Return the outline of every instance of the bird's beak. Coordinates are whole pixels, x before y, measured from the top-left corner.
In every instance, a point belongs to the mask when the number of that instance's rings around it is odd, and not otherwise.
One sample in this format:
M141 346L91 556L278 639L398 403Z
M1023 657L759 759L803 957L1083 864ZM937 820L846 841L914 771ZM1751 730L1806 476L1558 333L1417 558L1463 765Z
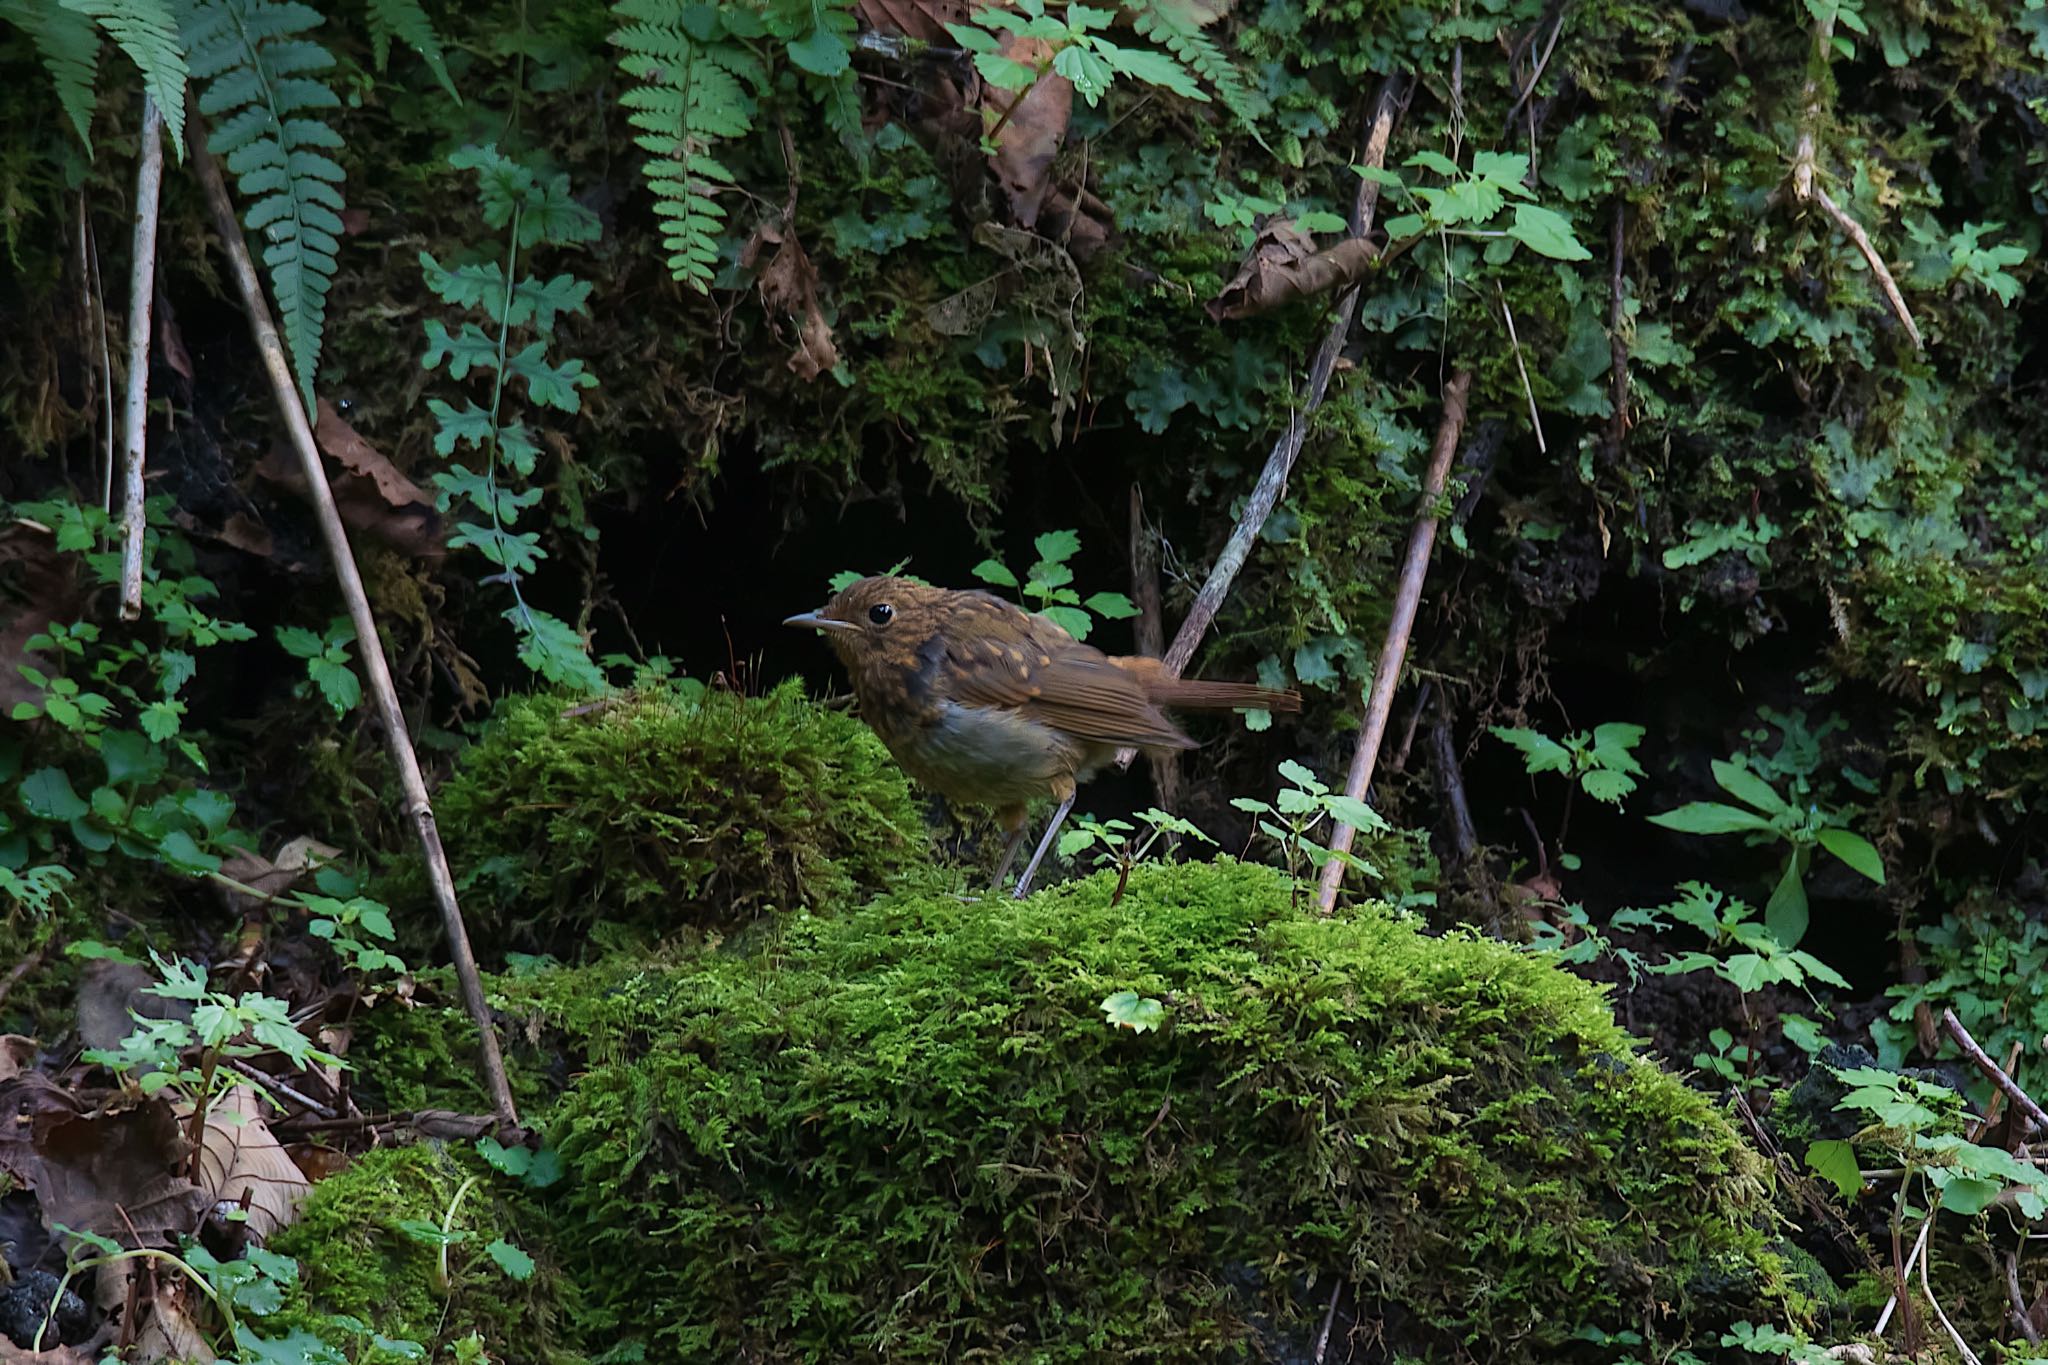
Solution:
M854 631L858 629L853 623L825 617L818 612L798 614L785 619L783 625L800 628L812 628L823 632L846 631Z

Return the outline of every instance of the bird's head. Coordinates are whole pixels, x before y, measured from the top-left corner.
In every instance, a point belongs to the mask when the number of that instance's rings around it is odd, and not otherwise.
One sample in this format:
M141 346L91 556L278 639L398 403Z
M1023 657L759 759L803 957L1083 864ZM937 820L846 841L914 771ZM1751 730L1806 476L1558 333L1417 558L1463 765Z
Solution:
M784 625L819 630L840 658L857 673L862 666L883 663L914 664L919 648L938 627L938 609L944 595L942 590L896 576L871 576L847 585L820 609L786 618Z

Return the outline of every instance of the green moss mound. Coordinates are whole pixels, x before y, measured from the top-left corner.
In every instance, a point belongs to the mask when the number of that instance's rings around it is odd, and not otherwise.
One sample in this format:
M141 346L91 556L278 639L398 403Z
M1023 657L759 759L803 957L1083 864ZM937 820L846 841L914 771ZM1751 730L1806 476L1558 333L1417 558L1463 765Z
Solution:
M643 692L592 711L546 695L507 700L436 799L438 816L480 940L504 947L574 952L601 913L609 933L661 934L685 928L726 932L768 911L848 902L872 893L926 855L927 841L908 783L872 734L853 717L808 702L794 683L756 699L700 689Z
M571 1361L553 1345L562 1317L554 1290L558 1282L550 1252L530 1230L531 1216L497 1197L504 1184L475 1159L430 1144L372 1150L315 1186L296 1222L276 1234L270 1249L301 1262L300 1298L280 1322L312 1324L317 1332L336 1313L367 1323L387 1337L420 1343L437 1353L438 1343L455 1341L474 1331L518 1362ZM512 1280L493 1263L484 1248L500 1238L533 1254L537 1271L525 1281ZM453 1229L461 1239L449 1247L447 1290L434 1285L441 1250L407 1229L407 1224L440 1228L454 1204ZM466 1178L478 1179L454 1202Z
M559 1244L584 1246L583 1323L588 1341L642 1340L652 1360L1221 1360L1307 1354L1336 1280L1346 1282L1339 1323L1433 1360L1564 1361L1582 1325L1701 1341L1733 1319L1785 1313L1761 1164L1703 1097L1639 1057L1595 990L1536 958L1472 936L1431 939L1377 907L1325 921L1294 908L1290 885L1270 870L1229 863L1139 870L1117 906L1106 874L1017 903L898 895L841 918L786 922L774 951L548 974L543 1007L587 1055L549 1126L573 1176L552 1215ZM1140 1035L1108 1024L1100 1002L1125 989L1163 1002L1163 1027Z

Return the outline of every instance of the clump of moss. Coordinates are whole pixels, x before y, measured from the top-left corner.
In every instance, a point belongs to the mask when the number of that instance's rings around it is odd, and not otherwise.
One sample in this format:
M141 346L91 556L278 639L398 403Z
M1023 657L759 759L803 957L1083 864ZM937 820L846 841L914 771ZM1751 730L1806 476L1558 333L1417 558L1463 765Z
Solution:
M465 1163L448 1150L425 1144L372 1150L315 1186L296 1222L276 1234L269 1249L300 1261L299 1302L288 1306L286 1321L321 1326L334 1315L352 1317L390 1338L418 1342L436 1354L438 1344L478 1332L498 1357L527 1363L554 1359L560 1310L554 1294L558 1279L545 1244L512 1226L530 1221L493 1195L495 1178L473 1157ZM440 1248L406 1229L408 1224L441 1228L464 1180L480 1176L458 1205L452 1228L462 1239L449 1247L447 1290L435 1287ZM537 1271L523 1282L510 1279L483 1250L501 1237L531 1253Z
M584 1053L585 1068L549 1124L571 1174L552 1216L562 1244L584 1246L580 1317L589 1340L641 1340L660 1359L963 1359L1030 1351L1033 1359L1211 1361L1287 1352L1312 1339L1337 1280L1346 1319L1396 1352L1506 1362L1568 1360L1582 1325L1701 1340L1733 1320L1786 1312L1762 1165L1706 1099L1640 1057L1595 990L1545 962L1479 937L1428 938L1381 907L1324 919L1295 910L1284 878L1231 861L1139 870L1119 905L1105 875L1016 904L900 894L843 917L786 923L773 954L692 953L655 968L548 973L542 1007ZM1141 1035L1107 1023L1101 1002L1124 989L1162 1002L1162 1026Z
M684 928L726 932L772 909L812 908L870 895L925 855L928 843L907 781L866 727L849 715L811 704L793 682L757 699L721 692L666 690L643 693L575 715L558 698L536 696L505 701L437 798L437 813L465 892L464 907L483 942L572 953L601 914L609 932L660 934Z

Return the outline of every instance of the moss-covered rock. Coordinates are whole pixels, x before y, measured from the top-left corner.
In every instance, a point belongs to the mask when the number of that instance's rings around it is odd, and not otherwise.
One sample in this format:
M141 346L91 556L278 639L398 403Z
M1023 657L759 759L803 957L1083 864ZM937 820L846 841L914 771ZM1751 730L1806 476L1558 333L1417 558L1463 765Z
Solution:
M496 1197L502 1184L472 1153L465 1160L433 1144L372 1150L315 1186L297 1221L277 1234L269 1249L300 1261L299 1287L281 1322L331 1337L335 1314L354 1319L390 1339L419 1343L440 1359L439 1345L477 1332L499 1359L525 1363L571 1359L554 1346L561 1318L552 1253L514 1203ZM521 1282L510 1278L485 1251L497 1239L518 1247L535 1258L536 1270ZM446 1285L437 1284L442 1249L421 1230L445 1226L460 1239L448 1247Z
M1139 870L1117 906L1105 875L1015 904L898 895L842 918L786 922L773 954L694 953L651 968L618 963L542 977L543 1009L584 1052L585 1067L548 1125L573 1175L555 1213L560 1243L583 1246L582 1312L589 1341L643 1340L656 1359L1238 1359L1300 1349L1342 1281L1342 1312L1366 1334L1433 1359L1560 1361L1582 1325L1710 1342L1729 1320L1784 1312L1762 1166L1705 1098L1641 1058L1594 989L1534 957L1477 937L1428 938L1379 907L1324 920L1294 909L1288 884L1270 870L1229 863ZM1101 1002L1127 988L1164 1004L1160 1029L1137 1034L1106 1022Z
M872 893L927 854L927 840L907 781L866 727L849 715L812 704L792 682L759 699L700 689L645 692L590 711L544 695L506 701L435 800L443 834L464 889L464 907L482 942L572 952L601 915L609 932L660 934L682 929L727 931L768 911L848 902Z

